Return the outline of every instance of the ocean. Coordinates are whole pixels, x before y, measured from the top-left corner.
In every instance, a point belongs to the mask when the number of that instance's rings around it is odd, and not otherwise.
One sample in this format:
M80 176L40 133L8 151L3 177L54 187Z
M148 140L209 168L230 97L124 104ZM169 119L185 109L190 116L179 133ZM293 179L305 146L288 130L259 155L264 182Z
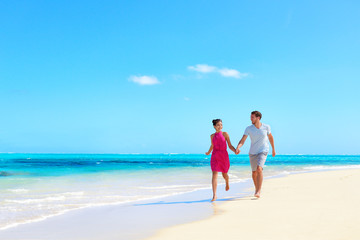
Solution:
M211 181L210 156L198 154L20 154L2 153L0 159L0 230L10 228L21 224L40 221L49 217L59 215L72 210L89 207L129 203L177 195L202 190L209 189L209 201L212 194ZM269 155L264 170L264 177L276 177L294 173L355 168L360 168L360 156L344 155L279 155L274 158ZM230 184L241 184L249 181L251 177L248 155L230 155ZM224 183L219 174L219 184Z

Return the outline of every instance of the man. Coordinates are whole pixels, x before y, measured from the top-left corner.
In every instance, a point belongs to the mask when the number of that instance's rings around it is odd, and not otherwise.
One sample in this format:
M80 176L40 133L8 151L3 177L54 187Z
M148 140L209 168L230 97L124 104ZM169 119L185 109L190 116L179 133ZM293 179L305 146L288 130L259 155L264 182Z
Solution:
M236 154L240 154L240 149L244 144L249 135L251 140L251 145L249 153L250 162L252 170L252 177L254 182L255 188L255 197L260 198L261 189L263 180L263 167L265 163L269 149L269 140L272 147L272 156L275 157L276 153L275 154L274 140L271 131L270 126L260 122L262 115L259 111L253 111L251 114L251 119L252 125L248 126L245 130L244 134L241 140L240 140L236 149Z

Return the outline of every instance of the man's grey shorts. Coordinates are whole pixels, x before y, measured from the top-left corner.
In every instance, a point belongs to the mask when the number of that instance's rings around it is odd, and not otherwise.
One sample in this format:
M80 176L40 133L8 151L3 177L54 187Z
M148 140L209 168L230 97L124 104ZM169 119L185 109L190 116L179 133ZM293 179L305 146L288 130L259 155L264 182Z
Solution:
M257 166L259 166L263 168L267 157L268 152L263 152L253 155L254 154L249 154L250 162L252 170L252 171L256 171L257 170Z

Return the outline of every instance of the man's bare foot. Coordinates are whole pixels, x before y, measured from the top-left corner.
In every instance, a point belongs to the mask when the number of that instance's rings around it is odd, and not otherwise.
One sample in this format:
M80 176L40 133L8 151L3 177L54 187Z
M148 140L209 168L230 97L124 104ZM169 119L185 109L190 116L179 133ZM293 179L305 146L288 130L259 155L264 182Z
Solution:
M258 192L256 192L254 196L258 198L260 198L260 191Z
M217 196L213 196L213 199L210 201L212 202L216 200L217 198Z
M225 190L228 191L230 188L229 183L227 181L226 184Z

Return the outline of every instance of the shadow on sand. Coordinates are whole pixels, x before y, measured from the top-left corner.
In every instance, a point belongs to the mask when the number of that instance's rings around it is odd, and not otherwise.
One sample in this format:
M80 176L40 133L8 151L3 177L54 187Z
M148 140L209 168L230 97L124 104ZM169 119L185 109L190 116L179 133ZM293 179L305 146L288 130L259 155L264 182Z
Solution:
M139 204L134 204L134 206L138 206L155 205L165 205L180 204L184 204L203 203L207 203L205 202L214 203L219 202L234 201L253 200L258 200L258 198L254 197L243 197L239 198L233 197L235 198L226 198L218 199L214 202L211 202L211 199L207 199L192 201L182 201L172 202L160 201L151 203Z

